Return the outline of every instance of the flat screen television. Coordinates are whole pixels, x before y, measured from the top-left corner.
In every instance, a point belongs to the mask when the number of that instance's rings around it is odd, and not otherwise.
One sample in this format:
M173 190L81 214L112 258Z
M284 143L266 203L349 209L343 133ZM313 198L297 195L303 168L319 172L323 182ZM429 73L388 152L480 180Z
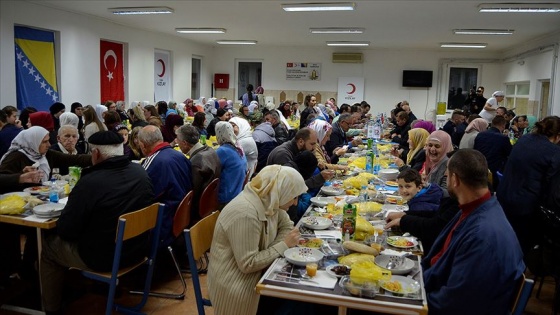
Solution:
M433 71L429 71L407 70L403 70L403 74L402 87L432 87Z

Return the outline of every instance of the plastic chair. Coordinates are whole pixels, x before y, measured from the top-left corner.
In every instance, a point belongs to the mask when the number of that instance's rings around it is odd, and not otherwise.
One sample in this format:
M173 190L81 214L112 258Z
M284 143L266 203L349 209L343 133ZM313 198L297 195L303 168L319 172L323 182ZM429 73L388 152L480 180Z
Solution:
M200 198L199 207L199 215L201 219L209 215L214 211L218 210L219 205L218 198L218 190L220 181L219 178L216 178L205 188Z
M184 229L188 227L190 223L192 200L194 192L190 191L184 198L179 205L175 214L173 222L172 232L175 239L179 238L182 234ZM183 287L183 291L179 294L172 293L152 292L149 293L150 296L165 298L170 298L174 299L183 300L185 296L186 288L186 282L183 275L176 258L173 252L172 246L168 246L168 251L170 254L181 281ZM131 294L143 294L143 292L139 291L130 291Z
M211 301L202 297L200 286L199 275L196 267L197 265L197 260L200 263L202 268L204 264L203 259L206 259L206 266L208 263L208 259L206 252L210 249L215 227L219 213L219 211L216 211L201 220L189 229L184 230L188 257L191 268L193 287L197 305L198 315L205 315L204 306L211 306Z
M155 203L143 209L125 214L119 217L117 229L115 253L111 272L98 272L81 270L82 275L88 278L109 284L109 291L105 315L111 315L113 308L119 312L131 314L142 314L140 311L147 301L152 279L156 255L158 247L160 230L163 218L163 205ZM123 275L145 264L148 266L145 279L142 299L136 306L128 307L114 304L114 298L119 279ZM149 256L144 258L139 262L131 266L120 269L119 267L123 242L138 236L150 230L152 231L150 238L150 247Z
M512 315L522 315L529 299L534 285L534 280L525 278L525 274L522 274L522 280L517 294L516 294L512 309Z

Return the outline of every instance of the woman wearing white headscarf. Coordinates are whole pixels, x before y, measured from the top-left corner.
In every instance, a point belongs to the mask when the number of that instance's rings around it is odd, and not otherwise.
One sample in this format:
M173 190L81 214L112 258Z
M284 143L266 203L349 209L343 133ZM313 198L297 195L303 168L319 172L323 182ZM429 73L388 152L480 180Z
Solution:
M77 128L78 129L79 122L79 117L75 114L71 112L64 112L59 118L60 124L61 126L66 125L71 125Z
M220 183L218 191L218 201L222 204L226 204L238 195L243 188L243 184L247 170L247 160L242 148L238 144L232 125L229 122L221 121L217 123L215 128L217 141L220 146L216 151L221 163L222 169L220 177Z
M313 152L318 162L318 166L321 170L325 169L336 170L346 170L349 168L344 165L337 165L339 155L342 155L347 151L343 149L335 150L332 156L329 156L324 146L329 139L332 132L332 126L327 122L323 120L317 120L313 121L308 127L316 131L318 140L316 144Z
M258 160L258 151L256 143L252 136L252 132L249 123L245 119L238 117L232 117L229 121L232 126L238 142L242 147L247 159L247 168L249 171L249 178L251 178L256 168Z
M259 296L254 289L264 270L277 258L282 257L286 249L296 246L300 235L298 230L293 228L293 223L289 218L286 211L291 206L297 204L297 197L308 190L301 175L294 169L284 166L272 165L266 167L250 182L246 186L242 193L229 203L222 211L216 223L211 249L212 260L209 267L208 276L208 288L213 307L214 313L218 315L249 315L256 314L258 305Z
M108 111L108 108L104 105L97 104L94 109L95 109L96 114L98 118L101 122L104 122L104 113Z
M34 166L43 173L42 181L48 181L52 168L56 168L74 166L78 165L84 167L91 165L91 155L70 155L55 151L49 149L50 145L49 140L49 133L44 127L34 126L20 132L13 140L10 147L7 152L0 161L0 173L9 174L13 174L20 173L27 166Z

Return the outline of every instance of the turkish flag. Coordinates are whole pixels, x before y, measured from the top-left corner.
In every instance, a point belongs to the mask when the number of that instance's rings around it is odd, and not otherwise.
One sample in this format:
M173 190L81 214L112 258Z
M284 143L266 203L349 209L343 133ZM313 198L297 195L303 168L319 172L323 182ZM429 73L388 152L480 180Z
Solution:
M123 50L123 44L101 40L100 43L100 69L101 103L111 100L115 101L124 100L124 73Z

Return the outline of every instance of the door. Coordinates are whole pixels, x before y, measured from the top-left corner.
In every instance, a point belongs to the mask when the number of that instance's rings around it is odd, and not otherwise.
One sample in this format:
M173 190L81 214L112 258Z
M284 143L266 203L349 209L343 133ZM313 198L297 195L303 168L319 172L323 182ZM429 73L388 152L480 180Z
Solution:
M237 87L237 99L241 100L242 95L246 92L247 85L249 84L253 85L254 89L255 89L262 84L262 62L258 61L238 61L237 67L238 71L238 75L237 78L238 82Z

